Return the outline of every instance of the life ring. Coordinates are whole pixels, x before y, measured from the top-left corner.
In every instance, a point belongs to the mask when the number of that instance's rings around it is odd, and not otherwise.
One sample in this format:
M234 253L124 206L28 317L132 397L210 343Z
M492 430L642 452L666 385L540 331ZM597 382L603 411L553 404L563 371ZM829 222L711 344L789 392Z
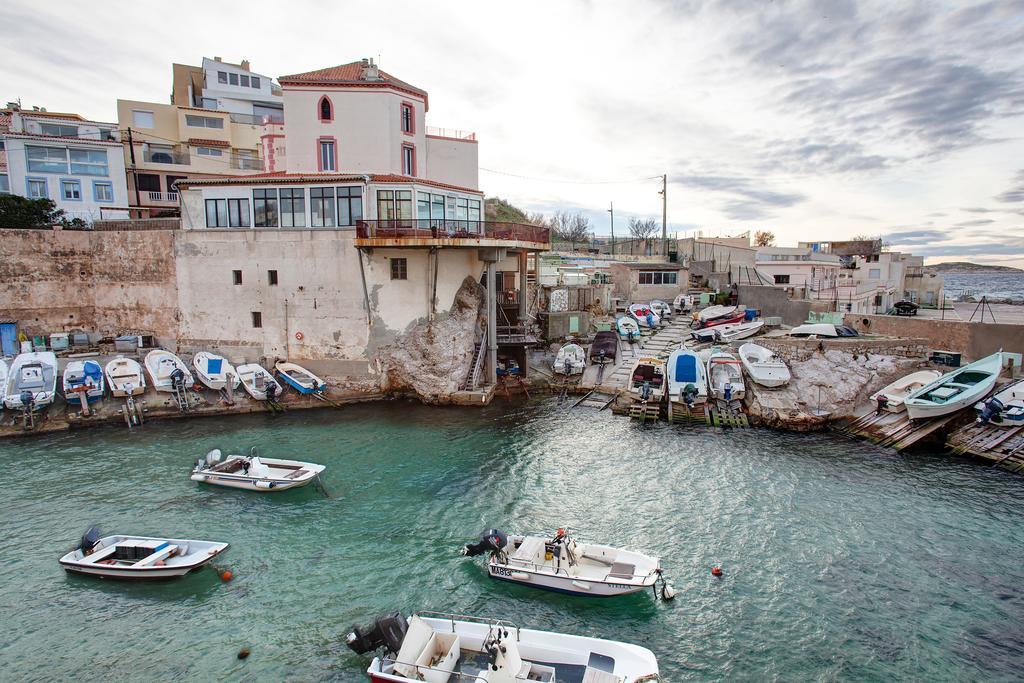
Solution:
M300 331L299 331L295 333L295 339L300 341L303 340L304 336L302 332Z

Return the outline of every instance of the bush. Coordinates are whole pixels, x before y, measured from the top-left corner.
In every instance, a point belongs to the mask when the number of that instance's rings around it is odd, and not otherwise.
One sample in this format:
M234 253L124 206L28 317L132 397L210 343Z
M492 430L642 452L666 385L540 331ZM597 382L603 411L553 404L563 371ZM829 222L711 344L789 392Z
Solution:
M57 209L54 201L47 199L30 199L16 195L0 195L0 228L25 229L31 229L46 228L62 221L64 214L63 210Z

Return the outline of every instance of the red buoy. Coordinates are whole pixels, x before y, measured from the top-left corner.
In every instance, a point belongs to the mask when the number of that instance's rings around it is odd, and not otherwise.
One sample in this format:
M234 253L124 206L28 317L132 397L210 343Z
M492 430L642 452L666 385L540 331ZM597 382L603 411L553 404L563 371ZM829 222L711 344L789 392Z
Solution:
M220 575L221 581L228 582L233 578L233 573L229 570L224 570Z
M721 577L723 573L721 568L719 567L721 566L714 566L711 570L712 575L717 577Z

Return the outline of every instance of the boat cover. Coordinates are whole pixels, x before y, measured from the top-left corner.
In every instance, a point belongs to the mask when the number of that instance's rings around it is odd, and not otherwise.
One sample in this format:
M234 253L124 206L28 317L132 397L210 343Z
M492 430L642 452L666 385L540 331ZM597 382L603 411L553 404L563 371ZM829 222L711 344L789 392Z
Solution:
M693 355L686 354L678 356L673 371L674 374L673 381L681 383L696 383L698 379L697 366L697 358Z
M207 371L209 375L216 375L221 373L222 365L223 361L220 359L209 358L207 362Z

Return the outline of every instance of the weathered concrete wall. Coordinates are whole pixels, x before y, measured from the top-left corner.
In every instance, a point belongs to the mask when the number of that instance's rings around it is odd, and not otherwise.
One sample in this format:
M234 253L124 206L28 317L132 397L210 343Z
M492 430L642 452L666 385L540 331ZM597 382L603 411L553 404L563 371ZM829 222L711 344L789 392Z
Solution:
M966 360L973 361L1001 350L1016 353L1024 353L1024 325L947 321L908 317L877 315L847 314L844 318L845 323L863 332L894 337L916 337L925 339L929 348L960 352Z
M800 300L790 300L784 289L767 286L745 285L738 285L738 303L760 310L762 317L781 317L784 324L791 326L799 325L806 321L812 306L810 301Z
M805 361L816 354L833 350L842 352L857 357L863 358L874 355L909 358L921 360L926 358L929 346L926 339L918 338L887 339L849 338L816 339L785 337L760 337L755 341L760 345L768 348L788 362L796 362Z

